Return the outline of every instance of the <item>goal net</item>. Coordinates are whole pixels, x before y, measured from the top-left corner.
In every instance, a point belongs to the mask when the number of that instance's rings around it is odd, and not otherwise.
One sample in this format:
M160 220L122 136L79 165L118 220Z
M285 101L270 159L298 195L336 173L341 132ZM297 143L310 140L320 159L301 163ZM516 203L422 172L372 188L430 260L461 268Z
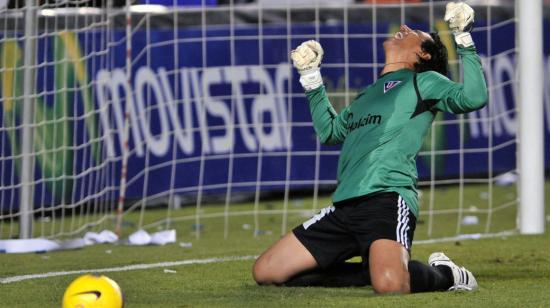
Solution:
M80 0L38 6L34 24L26 20L22 10L5 10L0 13L1 126L0 131L0 239L20 237L24 219L30 217L33 237L61 238L79 235L86 231L120 228L122 236L137 230L177 229L179 238L276 237L284 234L330 203L330 195L336 185L336 167L340 147L321 145L314 134L307 102L288 58L289 51L305 40L318 39L326 51L321 71L332 103L337 110L351 103L359 90L377 79L384 61L382 42L402 24L425 31L438 31L449 48L450 79L461 81L460 64L449 33L443 21L444 1L376 5L319 1L304 6L290 1L265 1L244 5L198 1L196 6L135 5L130 7L83 8ZM518 195L516 187L516 106L514 102L516 79L515 15L513 6L476 5L476 25L473 35L489 85L490 100L487 108L462 116L438 114L418 158L421 214L414 239L421 241L466 235L481 236L516 230Z

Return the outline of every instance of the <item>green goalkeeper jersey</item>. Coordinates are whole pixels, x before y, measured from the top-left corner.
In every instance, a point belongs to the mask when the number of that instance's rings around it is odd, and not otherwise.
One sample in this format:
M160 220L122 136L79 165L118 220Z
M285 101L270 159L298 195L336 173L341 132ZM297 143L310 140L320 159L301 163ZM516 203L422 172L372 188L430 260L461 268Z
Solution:
M337 187L332 200L336 203L378 192L397 192L402 196L413 213L418 217L418 202L416 188L417 178L416 157L436 113L442 111L458 114L472 111L485 106L488 96L480 59L473 46L469 48L457 48L462 58L464 75L464 84L455 83L439 73L432 71L419 73L406 69L391 72L383 75L374 83L362 90L350 105L337 114L329 101L324 87L306 92L315 130L323 144L343 144L338 162Z

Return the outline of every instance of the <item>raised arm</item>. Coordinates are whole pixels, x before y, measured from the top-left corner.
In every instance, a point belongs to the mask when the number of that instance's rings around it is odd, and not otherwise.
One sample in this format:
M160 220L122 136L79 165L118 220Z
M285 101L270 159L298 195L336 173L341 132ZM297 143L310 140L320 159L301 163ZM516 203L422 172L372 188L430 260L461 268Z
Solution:
M474 12L472 8L463 2L454 3L452 2L447 4L445 17L444 18L452 32L457 46L457 50L462 60L464 75L464 80L463 84L453 82L441 75L434 72L426 72L418 75L420 94L424 100L433 100L437 102L433 108L437 110L449 112L457 114L473 111L481 108L485 106L488 98L487 87L483 72L481 65L481 61L476 51L470 32L473 28L474 16Z
M347 134L347 116L349 111L349 107L345 108L338 115L335 111L328 99L324 86L322 86L314 90L306 92L312 117L314 128L318 137L320 138L321 143L330 145L339 144L343 142Z
M291 58L294 66L298 71L300 75L300 82L305 91L308 99L314 127L317 134L323 144L338 144L343 142L347 133L347 126L346 122L348 111L347 107L338 115L329 101L324 87L322 83L322 78L320 72L320 65L323 54L323 50L320 44L314 40L310 40L303 43L291 52Z
M433 108L436 110L457 114L470 112L482 108L486 105L488 98L487 88L485 79L481 65L481 61L476 52L475 47L472 46L467 48L462 47L458 47L458 53L462 59L464 75L464 81L462 84L454 82L442 75L432 71L422 73L418 75L418 83L420 94L424 100L434 100L438 101Z

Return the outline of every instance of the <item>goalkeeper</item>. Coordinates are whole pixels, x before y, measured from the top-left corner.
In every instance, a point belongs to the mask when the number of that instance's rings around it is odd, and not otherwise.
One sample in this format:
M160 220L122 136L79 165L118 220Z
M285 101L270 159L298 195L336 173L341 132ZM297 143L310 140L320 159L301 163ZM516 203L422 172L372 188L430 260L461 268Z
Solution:
M291 53L292 62L300 74L300 82L306 92L315 130L323 144L343 144L338 165L338 184L333 196L333 204L283 237L258 258L253 268L253 277L259 285L271 284L291 286L356 286L371 285L377 293L403 293L448 290L475 290L477 283L472 273L463 267L459 267L441 252L431 254L427 264L410 260L410 251L419 210L416 189L417 172L415 159L423 140L437 112L465 113L485 107L488 96L480 60L470 34L474 16L472 8L463 3L447 3L445 19L453 33L463 63L464 83L458 84L446 78L448 62L446 49L436 33L430 34L402 25L396 34L384 42L385 64L377 81L360 92L352 104L337 114L328 100L320 73L320 65L324 49L315 41L304 42ZM362 263L344 262L355 256L361 256Z

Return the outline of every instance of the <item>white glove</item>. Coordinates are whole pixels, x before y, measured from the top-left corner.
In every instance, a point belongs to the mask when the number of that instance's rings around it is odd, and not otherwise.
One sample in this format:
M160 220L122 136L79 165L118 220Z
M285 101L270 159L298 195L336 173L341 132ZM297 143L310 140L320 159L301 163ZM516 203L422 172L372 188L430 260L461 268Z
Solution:
M446 12L444 18L454 35L456 43L464 47L470 47L474 45L470 32L472 30L474 21L474 10L467 4L463 2L449 2L446 6Z
M324 53L320 44L314 40L309 40L301 44L294 50L292 50L290 56L293 62L294 67L297 69L300 76L299 80L303 88L307 91L313 90L319 87L323 84L322 78L320 72L320 64Z

